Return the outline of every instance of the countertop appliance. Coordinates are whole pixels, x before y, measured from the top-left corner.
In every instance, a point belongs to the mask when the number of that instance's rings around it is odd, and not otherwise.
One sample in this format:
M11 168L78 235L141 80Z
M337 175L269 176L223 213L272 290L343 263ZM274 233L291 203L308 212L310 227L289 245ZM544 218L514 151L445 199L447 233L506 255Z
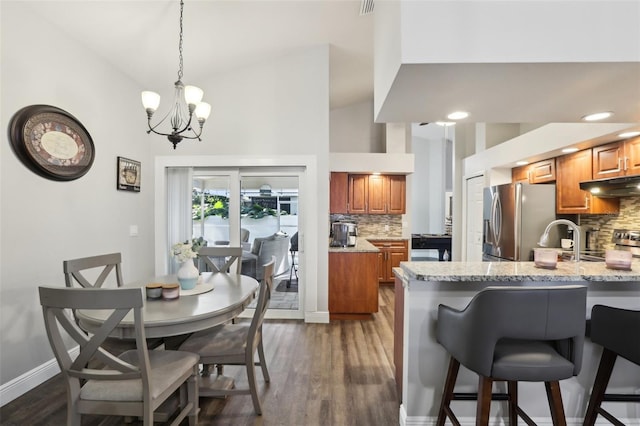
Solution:
M615 250L620 250L631 251L633 257L640 258L640 230L614 229L612 241L615 245Z
M555 210L556 189L554 184L543 184L512 183L485 188L483 196L483 261L533 261L533 249L538 247L538 242L547 225L556 219ZM549 247L560 247L558 228L554 227L550 230L549 239Z
M333 222L331 225L331 232L332 240L329 246L336 247L351 247L356 245L357 231L357 226L355 223L339 222Z

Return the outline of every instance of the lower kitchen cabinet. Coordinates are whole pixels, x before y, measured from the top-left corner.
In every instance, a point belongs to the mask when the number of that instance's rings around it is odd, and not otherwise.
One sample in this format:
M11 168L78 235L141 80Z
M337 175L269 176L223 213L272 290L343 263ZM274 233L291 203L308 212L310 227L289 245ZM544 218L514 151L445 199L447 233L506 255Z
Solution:
M399 267L400 262L408 260L408 240L367 240L380 250L378 254L378 283L392 285L394 282L393 268Z
M372 313L378 312L378 253L374 252L329 252L329 311L331 319L361 319L370 318Z

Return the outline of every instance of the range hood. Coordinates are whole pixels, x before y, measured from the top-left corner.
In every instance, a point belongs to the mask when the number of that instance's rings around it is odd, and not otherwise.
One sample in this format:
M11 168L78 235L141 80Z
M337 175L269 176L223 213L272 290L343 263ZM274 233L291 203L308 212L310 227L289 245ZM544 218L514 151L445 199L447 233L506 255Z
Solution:
M636 176L586 181L580 183L580 189L589 191L594 195L599 197L608 198L631 196L640 196L640 175Z

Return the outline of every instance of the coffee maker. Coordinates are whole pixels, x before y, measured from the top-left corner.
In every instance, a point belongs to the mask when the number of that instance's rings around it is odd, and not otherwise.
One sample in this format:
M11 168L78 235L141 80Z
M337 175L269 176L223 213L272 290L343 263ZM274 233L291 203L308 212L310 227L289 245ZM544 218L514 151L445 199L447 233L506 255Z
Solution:
M357 226L355 223L341 222L333 222L331 225L331 232L332 240L330 245L333 247L352 247L356 245L357 231Z

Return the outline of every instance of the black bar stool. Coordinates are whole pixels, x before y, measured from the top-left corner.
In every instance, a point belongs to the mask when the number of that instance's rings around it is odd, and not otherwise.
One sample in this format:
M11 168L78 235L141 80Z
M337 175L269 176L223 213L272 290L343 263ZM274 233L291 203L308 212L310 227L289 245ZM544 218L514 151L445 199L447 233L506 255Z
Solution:
M509 424L515 426L519 415L528 425L536 425L518 405L517 385L518 381L535 382L544 382L550 407L553 424L557 426L566 424L560 389L558 381L577 375L581 368L585 326L587 289L583 286L558 286L554 287L488 287L476 294L464 310L459 310L443 305L439 305L436 339L449 353L451 357L436 425L443 426L447 416L454 425L460 424L450 407L451 400L477 400L476 425L487 425L489 421L490 404L492 400L508 400ZM460 364L479 375L478 393L455 393L454 389ZM492 393L493 381L506 381L508 393Z
M600 406L603 402L633 402L640 403L640 395L634 394L607 394L606 389L618 355L637 365L640 365L640 311L630 310L601 305L596 305L592 308L590 324L592 341L602 346L603 350L584 421L584 425L594 425L599 413L614 425L625 425Z

